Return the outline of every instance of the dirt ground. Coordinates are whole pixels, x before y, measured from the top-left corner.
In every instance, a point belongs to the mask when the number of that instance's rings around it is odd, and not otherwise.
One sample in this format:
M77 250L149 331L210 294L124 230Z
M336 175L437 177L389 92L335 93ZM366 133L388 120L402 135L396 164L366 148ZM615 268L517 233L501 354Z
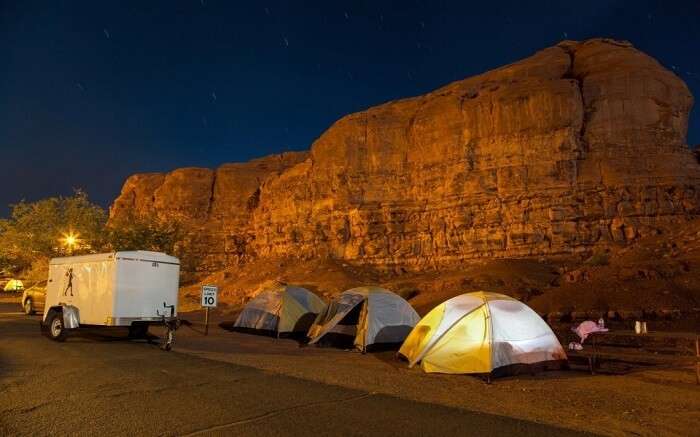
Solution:
M73 335L64 342L54 342L39 334L37 327L38 316L29 317L17 312L15 305L0 305L0 435L14 437L68 435L91 436L265 436L383 436L399 434L407 437L448 436L577 436L585 433L539 423L409 400L378 393L356 390L292 377L246 366L212 360L179 351L162 352L156 344L127 340L125 330L92 328Z
M382 272L333 260L266 260L232 268L206 278L203 282L220 285L223 305L217 319L233 321L239 308L251 297L277 282L301 285L328 299L343 290L361 285L376 284L392 290L407 299L421 315L448 298L470 291L489 290L514 296L530 305L552 324L567 330L575 320L603 317L617 329L631 329L635 320L647 320L651 330L700 331L700 220L675 231L646 237L631 244L620 244L586 255L543 259L518 259L474 260L448 270L397 274ZM301 348L295 342L221 331L209 338L197 338L198 332L180 335L178 349L207 357L334 385L389 394L398 397L535 421L607 435L694 435L700 420L700 386L696 385L693 368L640 367L624 374L590 374L584 369L505 378L488 385L478 378L456 375L426 374L394 359L393 353L366 354L311 347ZM199 307L199 284L182 289L182 302L191 309Z
M278 374L355 390L388 395L403 399L492 414L605 435L693 435L700 420L700 386L696 384L693 368L641 367L626 374L589 374L584 368L497 379L491 385L476 377L459 375L426 374L417 368L409 369L406 363L396 359L393 351L363 354L356 352L310 346L302 347L297 341L231 332L220 327L230 325L237 313L232 305L212 313L210 335L203 336L203 311L180 313L181 317L191 322L178 331L174 350L201 357L250 367ZM6 302L17 297L7 297Z
M426 374L417 368L409 369L406 363L396 359L393 351L363 354L329 348L301 347L296 341L230 332L216 326L206 338L201 333L201 312L182 315L195 323L178 331L176 350L227 362L254 367L276 373L343 387L386 394L402 398L522 419L606 435L692 435L700 422L700 386L696 385L693 369L648 368L623 375L597 374L592 376L584 370L559 371L498 379L489 385L479 378L461 375ZM211 319L216 323L231 319L231 314L217 314Z

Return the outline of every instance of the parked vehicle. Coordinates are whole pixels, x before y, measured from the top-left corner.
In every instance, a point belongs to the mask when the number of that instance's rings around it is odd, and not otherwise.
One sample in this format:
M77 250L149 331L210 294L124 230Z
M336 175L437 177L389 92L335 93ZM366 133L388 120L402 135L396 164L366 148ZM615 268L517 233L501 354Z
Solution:
M131 251L59 258L55 258L50 261L42 328L52 340L64 341L69 334L83 327L128 327L130 338L147 338L149 325L165 325L166 333L161 345L163 349L170 350L178 324L177 311L180 263L177 258L162 253L146 251Z
M47 281L42 281L24 290L21 301L21 305L26 315L31 315L37 312L43 312L45 302Z

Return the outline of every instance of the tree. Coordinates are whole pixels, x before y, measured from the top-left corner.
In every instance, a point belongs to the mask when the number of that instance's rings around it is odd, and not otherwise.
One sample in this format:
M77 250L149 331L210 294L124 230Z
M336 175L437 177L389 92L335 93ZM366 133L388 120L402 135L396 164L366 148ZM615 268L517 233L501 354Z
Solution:
M34 272L41 277L48 266L48 260L52 257L114 251L141 250L157 251L177 256L183 263L183 269L195 269L196 267L186 252L185 233L179 222L171 220L163 220L154 215L145 216L134 213L128 216L108 221L106 211L98 205L91 203L86 193L77 190L73 196L65 197L52 197L33 202L21 202L12 206L11 219L0 219L0 270Z
M191 242L181 223L172 219L162 219L153 214L145 215L132 214L111 220L107 226L107 233L110 249L115 251L132 250L149 250L166 253L180 258L181 269L182 273L193 272L197 269L197 261L187 249Z
M106 228L106 234L111 250L117 251L134 250L149 250L173 254L177 252L178 243L182 241L184 234L180 225L177 221L163 220L154 215L146 216L131 214L115 220L111 220Z
M91 203L85 192L77 190L72 197L52 197L33 202L23 201L12 206L11 219L0 221L0 262L8 269L17 271L28 268L36 260L71 254L91 253L103 249L106 243L103 230L107 220L106 212L98 205ZM70 240L65 239L69 235L75 238Z

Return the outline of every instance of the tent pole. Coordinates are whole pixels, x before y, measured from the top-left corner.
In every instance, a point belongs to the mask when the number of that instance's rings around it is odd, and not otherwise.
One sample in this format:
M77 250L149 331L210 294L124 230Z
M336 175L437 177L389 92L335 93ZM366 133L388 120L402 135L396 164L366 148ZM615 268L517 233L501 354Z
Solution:
M489 347L489 357L490 361L489 368L490 366L489 377L489 384L490 380L491 373L494 367L493 350L493 334L494 336L492 319L490 309L488 302L488 300L485 296L483 299L483 304L485 308L487 314L488 322L488 334L487 332Z

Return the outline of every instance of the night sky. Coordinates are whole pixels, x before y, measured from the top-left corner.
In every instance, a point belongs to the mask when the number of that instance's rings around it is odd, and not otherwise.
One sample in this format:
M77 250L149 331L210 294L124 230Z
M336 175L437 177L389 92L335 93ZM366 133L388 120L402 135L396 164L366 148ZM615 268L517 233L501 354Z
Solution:
M390 100L424 93L452 81L466 77L518 60L566 38L580 40L600 36L630 40L636 47L652 55L686 81L696 98L700 99L700 1L636 1L538 2L394 1L247 2L204 0L174 1L0 1L0 216L8 214L6 204L72 192L73 187L84 188L96 202L108 207L128 175L136 172L165 171L184 166L215 167L224 162L239 161L287 150L304 150L339 117ZM700 109L691 115L689 144L700 144Z

